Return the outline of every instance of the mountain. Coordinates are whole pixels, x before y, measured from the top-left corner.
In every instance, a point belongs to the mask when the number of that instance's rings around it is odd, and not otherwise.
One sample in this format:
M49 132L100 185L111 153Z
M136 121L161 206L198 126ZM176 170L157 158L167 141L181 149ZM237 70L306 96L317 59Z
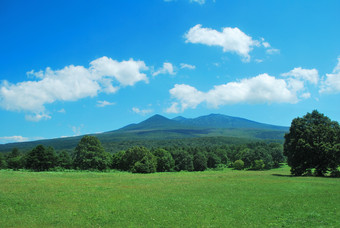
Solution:
M117 130L102 133L94 135L100 139L104 146L110 147L114 143L125 142L133 140L143 141L148 140L165 140L191 138L208 137L227 137L240 138L255 139L259 140L264 139L283 141L284 133L288 132L289 128L280 126L265 124L241 118L218 114L209 114L211 115L202 116L195 118L185 118L180 116L170 119L160 115L155 115L137 124L131 124ZM73 137L53 139L19 143L13 143L0 145L0 152L10 151L14 147L25 150L30 149L40 144L48 146L52 146L56 149L74 149L82 136Z

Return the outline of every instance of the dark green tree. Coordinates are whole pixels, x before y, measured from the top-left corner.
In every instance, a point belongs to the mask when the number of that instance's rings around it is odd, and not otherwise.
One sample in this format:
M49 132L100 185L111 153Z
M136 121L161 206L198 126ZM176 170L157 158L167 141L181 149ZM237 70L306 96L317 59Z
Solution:
M18 170L22 168L24 168L24 160L23 156L20 152L18 148L13 148L12 150L7 156L6 163L7 161L7 168L13 169L14 170Z
M168 172L173 170L175 165L175 162L171 154L171 153L164 149L159 148L153 151L153 153L157 159L157 172Z
M186 151L186 150L181 149L177 149L172 152L173 157L175 161L175 170L178 171L184 170L189 171L193 171L194 167L193 166L193 156Z
M111 164L111 155L106 152L105 151L101 143L97 137L93 136L84 136L80 141L75 149L75 152L73 156L73 161L75 168L78 168L84 170L104 170L109 168Z
M62 167L60 168L70 169L72 166L72 161L71 157L67 151L63 150L58 154L57 159L57 166Z
M8 168L7 167L7 166L5 158L1 152L0 155L0 169Z
M193 160L194 171L202 171L206 170L208 166L207 164L208 160L206 156L201 152L199 152L195 154Z
M46 148L42 145L39 145L33 149L27 154L26 159L26 168L36 171L45 171L55 167L57 161L55 152L53 148L51 147Z
M134 173L153 173L157 171L156 169L157 167L157 159L151 152L147 152L142 159L134 163L134 164L131 170Z
M340 136L340 128L338 123L329 119L329 118L315 110L311 113L307 113L303 118L296 118L292 121L289 133L285 134L284 150L284 154L287 158L288 165L291 167L291 173L298 176L310 173L312 169L315 169L315 174L319 176L323 176L329 171L336 170L340 164L340 154L339 150Z

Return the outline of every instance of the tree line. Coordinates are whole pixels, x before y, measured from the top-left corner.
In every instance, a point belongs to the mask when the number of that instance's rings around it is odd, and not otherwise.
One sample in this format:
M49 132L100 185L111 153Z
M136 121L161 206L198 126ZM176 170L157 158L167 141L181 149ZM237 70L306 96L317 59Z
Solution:
M219 167L232 167L236 169L247 169L258 170L279 167L280 163L286 161L291 168L291 174L296 176L309 175L323 176L327 175L340 177L340 127L338 122L332 120L315 110L311 113L308 113L304 116L293 119L289 131L285 136L284 144L276 143L254 142L242 144L213 144L204 146L195 144L189 145L180 143L148 148L141 146L133 146L113 154L106 152L99 139L94 136L84 136L72 153L62 151L58 153L51 147L37 146L27 153L21 153L15 147L11 152L4 155L0 153L0 168L7 168L16 170L24 168L36 171L63 169L98 170L114 169L139 173L167 172L176 171L202 171L208 169L215 169Z
M234 167L235 161L241 160L243 163L242 167L237 166L237 169L268 169L278 167L280 163L284 161L283 150L282 144L276 143L268 143L260 142L237 145L201 146L179 146L173 145L148 149L142 146L133 146L126 150L122 150L117 153L111 154L106 152L99 139L94 136L84 136L71 154L64 150L58 153L51 147L46 147L42 145L38 145L30 151L24 154L15 148L9 153L4 155L0 154L0 168L17 169L27 169L37 171L68 169L91 170L101 170L114 169L139 173L167 172L178 171L203 171L207 169L214 169L227 166Z

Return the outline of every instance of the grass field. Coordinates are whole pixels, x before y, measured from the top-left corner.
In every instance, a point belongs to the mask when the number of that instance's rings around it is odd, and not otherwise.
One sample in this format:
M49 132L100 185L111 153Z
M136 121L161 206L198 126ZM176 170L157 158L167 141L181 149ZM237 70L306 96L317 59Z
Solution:
M39 173L14 171L0 171L0 227L155 227L340 227L340 179L308 177L289 177L289 167L285 167L267 171L236 171L229 169L217 171L168 173L147 174L79 172L43 172Z

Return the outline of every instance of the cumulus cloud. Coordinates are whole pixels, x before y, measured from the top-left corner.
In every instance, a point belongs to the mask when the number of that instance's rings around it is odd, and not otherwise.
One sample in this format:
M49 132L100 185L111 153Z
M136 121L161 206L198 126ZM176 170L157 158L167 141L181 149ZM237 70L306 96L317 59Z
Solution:
M319 91L321 93L339 93L340 91L340 57L337 58L338 62L334 69L333 69L332 73L328 74L326 74L326 76L323 81Z
M103 107L110 106L116 104L114 102L102 101L97 101L97 105L95 106L99 107Z
M202 24L198 24L193 27L185 34L186 42L189 43L200 44L204 44L210 46L218 46L222 47L224 52L233 52L241 56L244 61L249 61L250 57L249 53L253 48L255 46L259 46L261 42L251 39L253 38L249 36L236 27L235 28L227 27L222 29L222 32L209 28L202 28Z
M214 88L207 92L202 92L189 85L181 84L177 84L169 91L173 99L178 100L172 103L171 107L167 108L167 112L177 113L186 109L190 108L194 109L200 104L204 102L209 106L216 108L222 105L241 103L248 103L252 104L265 103L297 103L302 98L308 98L308 93L301 94L304 90L304 86L303 82L292 78L285 80L276 78L267 74L260 74L258 76L241 80L237 82L230 82L225 84L214 86Z
M182 63L180 65L181 70L182 69L186 69L193 70L197 68L195 67L197 66L188 64Z
M151 75L156 76L160 74L166 74L175 75L176 73L174 72L174 68L172 64L168 62L164 62L166 63L163 63L163 67L159 69Z
M22 111L27 112L26 119L32 121L38 121L44 119L50 119L51 117L47 115L45 105L53 103L57 101L75 101L87 97L93 97L102 92L111 93L116 92L119 88L133 85L140 81L148 82L147 76L142 71L149 70L143 61L136 61L132 59L120 62L104 56L91 62L89 69L82 66L75 66L73 65L67 66L60 70L53 70L49 67L44 71L35 72L33 71L28 72L28 76L37 78L34 80L26 81L13 84L4 80L0 86L0 107L9 111Z
M135 107L133 107L132 110L133 112L138 114L145 115L153 112L153 110L151 109L142 109Z
M319 75L317 70L315 69L304 69L300 67L296 68L294 68L294 69L286 73L281 74L282 76L287 77L294 77L298 79L302 79L303 80L308 81L313 84L318 84L319 79Z

